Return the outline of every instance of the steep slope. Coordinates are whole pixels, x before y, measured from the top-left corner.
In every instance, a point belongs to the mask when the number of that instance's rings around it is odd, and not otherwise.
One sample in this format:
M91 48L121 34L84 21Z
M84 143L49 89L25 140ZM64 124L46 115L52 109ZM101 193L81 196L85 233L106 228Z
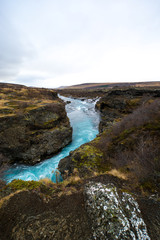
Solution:
M64 147L72 140L72 129L65 111L65 105L63 101L59 99L56 92L52 90L35 88L28 88L23 86L15 85L1 84L0 89L0 162L1 165L6 162L13 163L17 162L32 165L54 154Z

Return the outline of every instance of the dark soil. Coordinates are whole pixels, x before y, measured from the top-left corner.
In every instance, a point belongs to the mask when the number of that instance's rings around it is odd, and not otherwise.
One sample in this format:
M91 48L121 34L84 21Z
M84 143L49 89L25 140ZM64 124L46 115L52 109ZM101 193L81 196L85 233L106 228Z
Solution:
M67 240L74 239L72 240L82 239L80 240L90 239L91 235L91 226L85 211L84 206L83 194L81 192L68 196L64 196L51 200L47 203L35 192L23 191L13 196L0 210L0 240L8 240L13 239L18 240L23 239L29 240L33 239L40 240L49 239L62 240Z
M159 240L160 238L160 201L156 200L157 199L147 198L139 198L137 199L142 213L143 218L147 226L148 231L149 235L150 236L152 240Z

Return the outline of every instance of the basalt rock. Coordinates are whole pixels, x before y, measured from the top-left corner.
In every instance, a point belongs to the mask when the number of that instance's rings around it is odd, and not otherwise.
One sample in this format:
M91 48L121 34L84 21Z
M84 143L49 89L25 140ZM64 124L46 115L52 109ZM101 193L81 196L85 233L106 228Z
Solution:
M6 85L6 88L1 88L0 90L1 100L0 98L1 105L0 110L0 143L1 165L7 162L12 163L18 162L19 163L23 163L31 165L51 156L56 153L69 143L72 141L72 129L65 111L65 105L63 101L59 99L56 92L52 90L44 89L20 87L12 89Z
M93 146L88 144L85 144L83 145L75 150L75 151L70 152L69 156L65 157L65 158L60 160L58 167L59 171L60 171L62 176L65 178L67 172L68 175L72 174L75 167L78 170L79 174L81 177L88 176L94 171L97 171L101 165L101 163L103 160L103 154L100 150Z
M55 195L54 198L43 193L38 190L25 190L17 191L2 199L0 207L0 239L3 240L52 240L54 239L59 240L65 239L66 240L78 240L76 239L82 240L86 239L91 240L91 228L89 220L87 214L85 210L84 205L83 193L81 192L66 196L59 197Z
M126 193L118 194L117 188L113 184L109 184L105 185L100 183L88 183L85 188L86 206L87 211L92 223L93 234L93 238L96 240L100 239L103 240L109 239L112 240L118 239L117 240L139 239L137 240L151 240L147 232L147 229L142 217L138 204L135 200L130 194Z
M129 88L131 89L115 90L111 90L106 93L96 104L96 108L100 111L101 119L99 127L99 131L102 132L106 129L110 128L114 122L120 121L123 117L131 113L137 108L141 105L146 103L148 101L154 100L160 96L160 90L158 89L147 89Z

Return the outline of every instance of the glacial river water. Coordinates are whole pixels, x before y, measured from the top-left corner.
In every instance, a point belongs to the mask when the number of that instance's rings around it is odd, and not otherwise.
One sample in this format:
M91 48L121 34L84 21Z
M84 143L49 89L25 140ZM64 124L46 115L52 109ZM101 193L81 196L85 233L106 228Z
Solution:
M69 155L69 152L74 150L83 144L90 141L94 139L98 133L99 118L99 114L95 110L95 105L96 101L88 100L82 101L78 99L74 99L61 96L64 101L69 101L72 103L67 104L66 107L67 114L70 120L71 125L73 129L72 143L63 148L62 151L53 157L33 166L20 165L16 164L11 167L5 174L4 178L7 182L11 182L13 179L32 180L39 180L43 178L49 178L54 182L56 181L56 177L54 172L58 166L59 161L63 158Z

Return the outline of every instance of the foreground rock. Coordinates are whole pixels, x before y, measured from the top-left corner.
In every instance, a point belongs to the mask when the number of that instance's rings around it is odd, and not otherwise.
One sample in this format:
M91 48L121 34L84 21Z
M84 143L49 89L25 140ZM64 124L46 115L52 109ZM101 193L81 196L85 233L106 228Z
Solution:
M123 239L124 240L132 239L143 240L150 240L150 237L148 235L146 226L142 218L142 216L137 203L131 195L127 193L122 193L121 196L118 193L116 187L112 184L105 185L100 183L90 183L85 186L86 205L87 211L89 215L93 225L93 236L95 240L98 239L104 240L108 239L113 240L117 239L119 240Z
M128 182L107 174L81 181L83 179L68 181L61 184L55 184L51 182L42 182L15 180L6 186L3 186L0 191L0 240L35 240L39 239L50 240L54 239L59 240L78 240L91 240L96 239L100 240L107 239L113 240L118 239L135 240L148 240L150 239L159 240L160 228L159 229L160 215L160 202L157 200L143 198L138 194L131 194L124 192L124 188Z
M0 239L3 240L52 240L54 239L57 240L78 240L87 240L91 239L91 225L84 207L85 205L82 191L77 192L73 193L69 190L67 195L63 194L60 196L58 187L54 186L52 183L50 187L46 186L37 182L31 181L30 186L34 189L26 189L16 190L9 194L11 185L4 190L0 191L1 196L1 192L8 195L1 198L0 195ZM24 185L27 185L27 182L24 182ZM18 179L15 183L17 182L18 187ZM66 191L67 194L67 188Z
M36 163L56 153L69 143L72 141L72 129L65 111L65 105L61 99L59 99L56 92L52 90L33 88L29 88L21 86L12 86L3 84L0 90L0 162L0 166L7 162L10 163L23 163L31 165Z

